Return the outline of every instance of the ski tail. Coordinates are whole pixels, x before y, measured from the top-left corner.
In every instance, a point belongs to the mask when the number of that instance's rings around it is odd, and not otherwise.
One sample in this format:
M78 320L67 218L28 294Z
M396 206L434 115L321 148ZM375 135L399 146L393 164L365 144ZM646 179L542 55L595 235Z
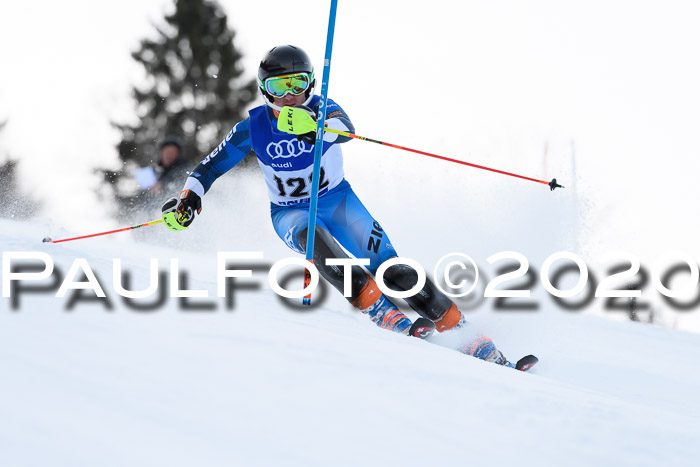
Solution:
M426 318L420 317L413 324L410 328L408 332L409 336L416 337L421 339L425 339L432 335L435 330L435 324L430 320Z
M514 364L508 365L513 368L520 371L528 371L539 361L538 358L533 355L527 355L519 360Z

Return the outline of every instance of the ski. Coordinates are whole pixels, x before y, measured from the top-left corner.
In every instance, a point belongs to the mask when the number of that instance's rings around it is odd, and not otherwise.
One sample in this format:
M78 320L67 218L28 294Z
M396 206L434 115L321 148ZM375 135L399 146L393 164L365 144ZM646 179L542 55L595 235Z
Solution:
M533 355L527 355L516 362L515 364L511 363L508 364L509 367L521 371L528 371L539 361L538 358Z

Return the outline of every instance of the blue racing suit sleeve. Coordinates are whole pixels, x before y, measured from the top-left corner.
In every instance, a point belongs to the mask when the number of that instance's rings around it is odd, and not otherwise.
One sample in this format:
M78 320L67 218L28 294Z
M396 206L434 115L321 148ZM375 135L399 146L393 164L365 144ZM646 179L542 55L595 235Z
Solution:
M251 152L250 129L249 119L246 118L234 126L228 134L215 149L200 162L191 173L190 177L195 179L200 183L203 188L205 193L209 190L216 179L241 162L246 155Z
M326 123L328 127L343 131L350 133L354 133L355 129L350 119L345 111L336 103L332 99L328 99L326 119ZM338 137L333 139L333 143L343 143L352 139L348 137L337 135L333 135ZM314 102L313 110L317 116L318 114L318 110L320 98ZM324 137L325 142L329 140Z

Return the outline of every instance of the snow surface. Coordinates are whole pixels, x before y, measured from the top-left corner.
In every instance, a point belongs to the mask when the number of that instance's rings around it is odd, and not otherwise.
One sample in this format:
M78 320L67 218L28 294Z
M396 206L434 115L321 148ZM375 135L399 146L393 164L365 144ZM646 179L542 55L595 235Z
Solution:
M69 310L72 290L62 300L51 293L20 293L16 309L7 297L0 302L0 466L205 466L510 465L698 465L700 426L700 377L695 370L700 359L700 335L658 327L561 312L469 314L473 330L489 334L511 360L532 352L542 360L530 373L522 373L467 357L449 348L459 336L443 334L430 343L380 330L333 292L314 310L298 311L287 305L267 286L266 273L257 272L245 283L257 285L257 290L236 289L232 311L216 295L216 256L208 247L181 249L150 237L135 242L135 232L54 245L40 243L45 234L60 238L61 230L47 222L22 223L0 220L0 242L4 251L42 251L50 253L62 280L75 258L85 258L108 296L112 309L95 300L77 300ZM210 303L212 310L186 311L175 298L151 311L135 311L125 306L112 284L112 258L119 258L140 289L147 283L148 258L159 258L159 269L167 271L169 258L179 258L181 269L191 276L186 288L208 290L209 298L190 299L190 304ZM265 252L268 262L290 255L281 243L278 251L271 241ZM156 238L196 239L194 226L179 238L158 229ZM82 299L94 295L89 291L76 291Z

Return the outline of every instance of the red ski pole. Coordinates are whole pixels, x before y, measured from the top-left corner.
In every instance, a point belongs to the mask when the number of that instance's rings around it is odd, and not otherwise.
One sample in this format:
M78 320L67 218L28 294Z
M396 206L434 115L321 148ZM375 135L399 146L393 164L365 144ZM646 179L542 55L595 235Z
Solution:
M42 242L49 243L58 243L76 240L99 236L111 234L124 231L130 230L162 223L162 219L156 220L133 226L110 231L70 238L57 240L53 240L49 237L45 237Z
M557 183L555 178L549 182L528 177L504 171L483 166L463 161L442 156L393 144L376 140L350 133L330 128L325 128L326 132L334 133L343 136L379 144L419 154L447 161L493 172L543 184L548 185L552 191L556 188L565 188Z

